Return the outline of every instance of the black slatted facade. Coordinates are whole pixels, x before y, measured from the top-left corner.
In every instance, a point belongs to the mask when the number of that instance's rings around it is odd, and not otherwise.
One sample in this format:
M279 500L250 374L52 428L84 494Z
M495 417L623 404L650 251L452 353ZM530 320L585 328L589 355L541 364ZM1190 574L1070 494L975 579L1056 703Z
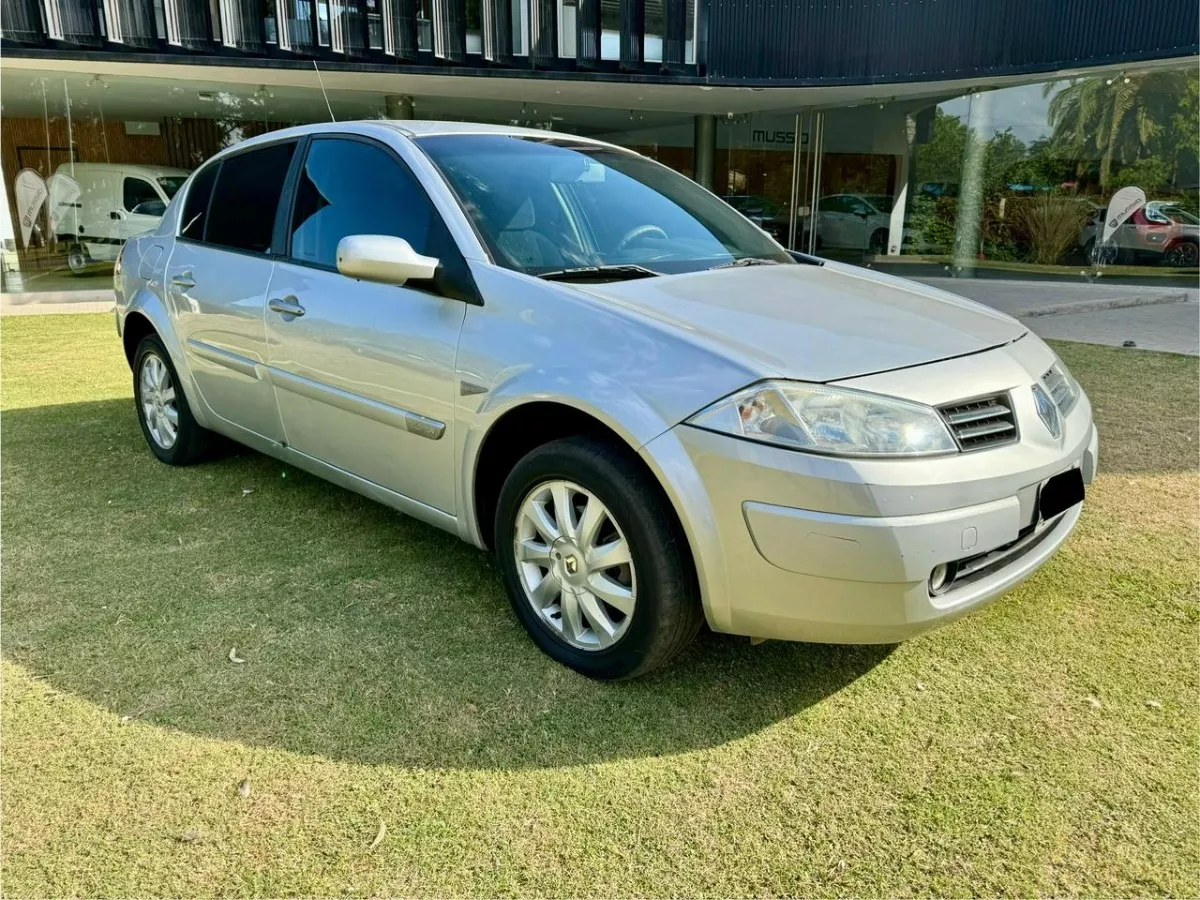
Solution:
M48 0L46 6L47 24L50 37L71 45L82 47L94 47L101 46L103 42L101 27L100 8L96 0Z
M303 56L311 56L316 54L318 46L318 10L316 0L278 0L277 26L279 30L278 45L281 50Z
M577 64L590 69L596 67L601 59L601 47L602 33L600 0L578 0L576 12L576 30Z
M1200 54L1200 3L1160 0L1119 3L1099 0L575 0L575 57L560 58L558 0L528 0L526 36L514 32L515 0L275 0L268 13L268 0L162 0L166 40L158 34L151 0L0 0L0 37L7 55L46 54L68 59L77 52L100 50L135 61L138 53L190 51L192 58L236 54L244 57L303 56L340 63L393 61L423 65L450 62L468 72L496 65L565 73L577 68L613 77L628 73L650 82L669 83L681 77L732 86L788 86L940 81L1038 74ZM619 30L619 60L602 59L602 29ZM646 30L662 42L662 62L645 60ZM481 55L467 54L467 23L480 32ZM274 17L272 45L267 44L267 15Z
M214 46L210 7L206 0L164 0L164 14L166 25L166 39L169 46L191 51L211 51Z
M104 4L107 38L111 42L118 43L137 48L148 49L157 47L159 43L152 0L106 0Z
M509 66L514 60L512 27L513 19L513 0L481 0L481 30L483 58L488 62Z
M257 0L219 0L220 21L223 46L252 54L264 53L266 48L263 12L262 4Z
M1175 0L1138 0L1128 3L1087 0L904 0L898 3L875 0L708 0L706 69L712 78L733 83L861 83L873 81L923 81L1048 71L1108 63L1196 54L1200 30L1200 4Z
M405 61L416 60L418 48L417 0L382 0L382 23L384 31L383 49L386 55Z
M681 71L686 62L687 18L688 0L663 0L663 28L662 65L665 71Z
M645 0L620 0L620 64L623 69L635 71L642 67L644 52L645 20Z
M24 44L40 44L44 37L39 0L0 0L0 33L4 40Z
M450 62L461 63L466 61L466 0L433 0L433 50L436 57Z
M529 55L531 64L535 66L552 66L558 59L558 41L557 0L529 0L530 18L530 46Z

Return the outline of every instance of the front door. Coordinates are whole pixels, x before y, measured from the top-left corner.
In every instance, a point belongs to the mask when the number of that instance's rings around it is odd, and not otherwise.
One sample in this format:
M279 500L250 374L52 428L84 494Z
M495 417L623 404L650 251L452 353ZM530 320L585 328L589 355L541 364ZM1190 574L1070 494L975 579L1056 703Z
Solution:
M409 170L389 148L365 139L332 136L313 138L298 176L289 227L288 260L276 262L268 293L267 326L270 368L288 445L295 450L446 513L455 513L453 424L456 351L466 305L413 286L400 287L355 280L336 272L336 249L341 238L359 233L404 237L418 253L441 257L455 250L437 212Z
M197 173L185 199L180 232L167 267L165 286L178 333L203 401L214 414L232 425L279 443L284 434L267 371L266 297L274 264L269 254L284 183L297 143L293 141L266 145L229 156Z

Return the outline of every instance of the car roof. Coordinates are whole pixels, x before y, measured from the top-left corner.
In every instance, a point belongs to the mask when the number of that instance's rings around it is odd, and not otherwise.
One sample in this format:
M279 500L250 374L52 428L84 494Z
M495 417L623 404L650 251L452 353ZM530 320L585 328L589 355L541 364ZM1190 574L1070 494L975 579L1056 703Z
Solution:
M189 170L175 167L133 164L79 162L62 164L55 170L69 173L81 170L85 172L104 171L120 171L152 177L168 175L176 175L185 176L190 174Z

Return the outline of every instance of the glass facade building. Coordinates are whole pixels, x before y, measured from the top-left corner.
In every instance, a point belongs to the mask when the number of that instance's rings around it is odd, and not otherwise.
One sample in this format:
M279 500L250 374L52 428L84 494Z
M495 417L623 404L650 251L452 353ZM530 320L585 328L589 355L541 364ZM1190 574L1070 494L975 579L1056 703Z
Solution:
M1162 50L1115 54L1072 69L1048 62L1038 71L964 77L965 68L882 83L857 74L773 81L748 72L743 85L714 71L737 63L727 34L713 34L722 17L696 0L467 2L362 0L359 4L212 1L197 25L183 0L77 2L97 36L93 45L67 39L81 28L65 0L46 0L15 11L4 0L6 53L0 82L0 171L5 187L0 214L3 290L7 293L106 291L117 250L129 236L153 227L183 178L215 152L266 131L306 122L388 117L517 124L600 138L642 153L700 181L789 248L906 275L1196 283L1200 240L1200 83L1193 37ZM1130 186L1143 191L1146 205L1111 228L1107 210L1114 193ZM205 59L171 57L197 27L205 28ZM808 57L795 61L797 72L820 63ZM138 34L155 45L139 57ZM1156 2L1143 9L1164 16Z

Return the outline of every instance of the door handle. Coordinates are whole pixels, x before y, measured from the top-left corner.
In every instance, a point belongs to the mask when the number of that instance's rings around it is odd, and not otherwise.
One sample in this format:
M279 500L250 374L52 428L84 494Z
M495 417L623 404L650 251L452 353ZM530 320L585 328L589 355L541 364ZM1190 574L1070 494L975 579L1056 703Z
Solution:
M120 220L124 218L123 212L115 211L110 211L110 219L115 220Z
M293 295L288 297L271 299L268 304L269 309L286 317L300 317L304 315L306 310Z
M185 291L195 287L196 283L194 279L191 271L185 271L177 274L171 278L170 282L171 286Z

